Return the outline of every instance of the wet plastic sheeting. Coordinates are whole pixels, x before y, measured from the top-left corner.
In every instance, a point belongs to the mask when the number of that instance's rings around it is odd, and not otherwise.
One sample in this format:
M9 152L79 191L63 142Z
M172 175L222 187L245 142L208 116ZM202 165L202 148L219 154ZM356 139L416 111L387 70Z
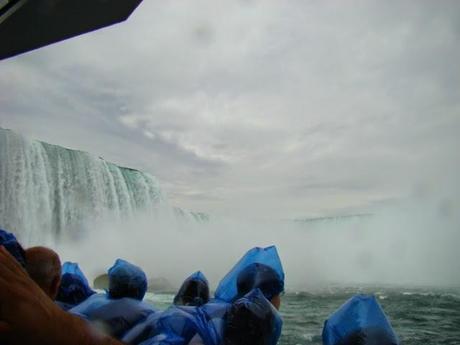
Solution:
M103 331L117 338L121 338L129 330L136 324L145 320L148 316L156 311L153 307L141 301L147 289L147 280L144 272L138 267L122 259L117 259L112 267L108 270L109 280L109 291L105 294L94 295L76 307L71 309L70 312L77 314L102 327Z
M231 307L230 303L216 301L212 301L202 306L201 309L206 316L209 324L212 328L216 335L215 338L217 339L221 339L224 331L225 326L225 322L227 314Z
M190 276L184 281L174 299L174 305L197 306L201 306L209 301L209 286L208 281L202 272L198 271Z
M80 315L88 315L94 312L94 311L107 304L109 300L106 294L104 293L102 294L96 294L87 299L87 300L71 309L69 312L74 313Z
M81 304L70 310L71 313L78 315L92 322L94 322L106 333L119 339L125 335L125 333L138 323L143 321L150 315L157 312L153 307L148 304L135 299L129 298L111 299L105 293L92 296Z
M128 297L142 300L147 290L147 279L145 274L141 268L121 259L117 259L112 267L108 270L109 282L109 289L108 293L111 298L119 298Z
M0 229L0 245L4 246L7 251L16 258L17 261L24 267L25 267L25 254L24 250L13 234L4 230Z
M79 276L81 280L85 283L85 285L89 286L89 283L87 279L81 270L78 264L76 263L66 261L62 266L62 275L67 274L71 274Z
M162 335L166 336L171 339L183 338L184 344L189 343L193 337L197 334L201 337L204 344L209 345L220 344L220 336L215 328L213 323L208 318L201 308L197 307L176 307L172 306L167 310L159 321L159 329Z
M267 299L271 301L276 296L281 294L284 290L284 282L276 271L270 267L266 265L258 263L252 263L241 271L238 275L237 280L237 284L238 298L243 296L255 288L259 288Z
M139 344L147 339L153 338L156 335L161 333L158 326L158 320L162 317L163 313L162 312L158 312L149 315L146 319L138 323L125 334L122 341L127 344Z
M62 267L61 283L56 300L63 310L67 310L81 303L96 292L89 287L89 284L87 280L77 263L65 262Z
M141 345L187 345L187 343L184 343L184 339L173 334L161 334L159 335L154 337L146 340L143 342L139 344Z
M167 335L171 338L173 336L183 338L186 345L197 333L206 328L206 325L202 323L203 321L200 317L199 309L195 307L171 307L164 314L159 323L159 328L162 334Z
M235 344L250 343L254 345L276 345L280 337L283 323L280 314L266 298L260 289L255 289L233 303L227 315L223 337L228 344Z
M249 340L256 345L275 345L278 341L281 333L282 323L280 315L259 289L255 289L232 304L216 302L212 302L200 307L171 306L159 317L149 316L145 322L136 326L124 337L123 341L129 344L154 345L169 344L188 344L193 339L198 336L203 345L217 345L225 343L223 338L232 340L236 344L241 343L241 339Z
M356 295L351 298L335 312L325 322L322 335L324 345L342 345L354 343L358 343L364 345L379 345L383 344L388 345L398 345L399 341L388 319L374 296L370 295Z
M264 248L256 247L248 251L221 281L215 293L215 297L220 300L227 302L231 302L238 296L237 285L237 280L240 273L248 266L254 263L259 263L273 268L279 276L281 281L284 282L284 273L279 255L275 246L271 246Z
M145 321L137 325L122 338L123 342L130 344L160 344L164 343L169 344L169 342L174 340L173 343L188 344L188 343L198 331L198 326L195 317L195 307L181 307L171 306L158 317L154 315L149 316Z
M194 336L199 335L205 345L216 345L221 343L223 320L230 305L225 303L208 303L202 307L180 306L172 306L163 312L159 318L158 315L151 315L143 322L138 324L126 334L122 340L126 343L131 344L188 344Z

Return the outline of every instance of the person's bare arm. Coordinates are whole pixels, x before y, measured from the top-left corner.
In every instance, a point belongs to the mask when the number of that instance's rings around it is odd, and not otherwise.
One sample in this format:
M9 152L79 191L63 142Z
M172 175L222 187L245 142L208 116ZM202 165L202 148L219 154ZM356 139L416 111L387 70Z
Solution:
M0 246L0 335L13 345L17 344L26 345L30 344L51 345L123 345L115 339L103 335L99 333L83 320L62 310L41 290L3 246Z

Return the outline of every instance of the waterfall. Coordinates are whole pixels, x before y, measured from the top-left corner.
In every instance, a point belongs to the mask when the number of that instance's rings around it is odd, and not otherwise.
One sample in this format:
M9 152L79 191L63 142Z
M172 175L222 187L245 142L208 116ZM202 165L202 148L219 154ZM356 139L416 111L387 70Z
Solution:
M79 238L87 226L104 217L119 218L130 216L141 210L156 210L164 201L157 178L134 169L121 167L85 152L65 148L26 138L12 131L0 128L0 227L16 233L24 243L48 242L68 238Z

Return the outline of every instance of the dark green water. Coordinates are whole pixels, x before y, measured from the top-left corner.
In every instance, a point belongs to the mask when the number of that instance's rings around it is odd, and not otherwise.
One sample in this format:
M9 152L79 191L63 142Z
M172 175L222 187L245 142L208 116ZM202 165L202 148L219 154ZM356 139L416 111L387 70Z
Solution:
M460 344L460 289L444 290L389 288L382 289L370 288L332 288L316 292L288 293L283 297L281 311L284 321L282 338L279 343L280 345L315 344L321 344L321 333L324 320L350 297L357 293L375 293L385 312L389 318L403 345L447 345ZM171 302L173 295L154 295L153 300L158 307L167 307Z
M330 313L336 309L355 293L375 293L379 301L403 344L411 345L420 344L432 345L437 344L460 344L460 294L458 290L444 291L438 290L434 291L424 290L398 289L332 289L328 291L313 293L287 294L283 300L284 304L282 308L284 323L283 335L280 344L290 345L303 344L321 344L321 332L323 323Z

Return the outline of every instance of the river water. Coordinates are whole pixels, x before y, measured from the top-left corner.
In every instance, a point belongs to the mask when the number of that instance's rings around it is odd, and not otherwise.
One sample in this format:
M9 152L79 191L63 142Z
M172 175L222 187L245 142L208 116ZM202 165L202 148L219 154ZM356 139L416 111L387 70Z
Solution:
M351 296L356 293L372 293L376 295L400 339L402 344L409 345L447 345L460 344L460 289L421 289L397 288L393 287L379 288L372 287L360 288L355 287L343 288L334 287L311 292L288 293L284 295L281 310L284 322L282 335L279 345L316 344L321 344L321 333L324 320ZM173 294L157 294L147 296L158 308L165 308L172 302Z

